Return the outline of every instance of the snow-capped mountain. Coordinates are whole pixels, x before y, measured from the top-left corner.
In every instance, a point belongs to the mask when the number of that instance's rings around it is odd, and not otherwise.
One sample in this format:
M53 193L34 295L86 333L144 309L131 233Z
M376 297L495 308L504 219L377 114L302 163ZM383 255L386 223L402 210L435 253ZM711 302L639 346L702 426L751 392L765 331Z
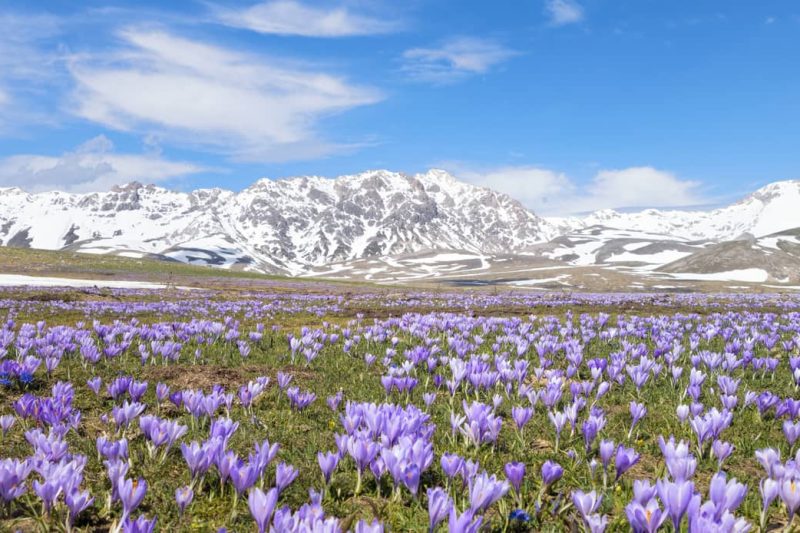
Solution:
M668 287L664 280L728 280L800 284L800 181L774 182L730 206L707 211L644 210L633 214L602 210L581 218L541 218L506 195L462 182L438 169L414 176L382 170L335 178L305 177L276 180L262 179L238 193L220 189L206 189L185 193L133 182L104 193L74 194L59 192L29 194L17 188L0 190L0 245L167 259L229 268L296 275L314 275L393 282L429 279L511 283L541 289L545 282L558 287L589 286L602 279L602 289L635 286L645 279L654 287Z
M19 189L0 189L0 240L2 245L116 254L137 257L150 255L227 267L296 274L327 263L368 257L412 253L430 249L451 248L487 253L519 249L555 237L556 229L506 195L458 181L442 170L412 176L385 171L372 171L333 179L306 177L278 180L262 179L239 193L217 189L181 193L135 182L104 193L74 194L59 192L29 194Z
M621 229L632 229L688 239L723 241L737 239L743 236L761 237L788 229L800 227L800 180L774 182L761 188L739 201L726 207L707 211L661 210L651 209L630 213L623 213L612 210L597 211L581 219L571 219L572 227L586 227L596 225Z

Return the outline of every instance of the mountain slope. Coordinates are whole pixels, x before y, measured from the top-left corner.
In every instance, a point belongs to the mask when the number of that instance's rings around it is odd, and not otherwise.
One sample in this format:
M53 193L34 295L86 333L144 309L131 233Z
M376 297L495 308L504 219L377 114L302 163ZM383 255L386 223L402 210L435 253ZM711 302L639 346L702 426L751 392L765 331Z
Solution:
M132 182L103 193L73 194L58 192L29 194L19 189L0 189L0 246L61 250L139 258L145 257L263 273L328 276L397 282L431 279L455 279L468 285L471 280L506 278L517 284L543 286L540 271L550 285L573 286L562 276L609 280L736 279L757 279L783 283L800 283L800 181L774 182L730 206L709 211L672 211L646 210L638 213L596 212L584 218L542 219L508 196L458 181L444 171L434 170L413 176L381 170L335 178L303 177L279 180L262 179L238 193L219 189L203 189L185 193Z
M709 211L690 211L649 209L633 213L622 213L612 210L604 210L593 213L577 221L578 227L598 225L622 229L632 229L690 239L722 241L736 239L746 235L759 237L800 226L800 180L791 180L772 183L759 189L741 200L729 206Z
M443 171L434 170L414 176L384 171L374 171L331 179L312 177L259 181L239 193L217 189L180 193L132 182L106 193L70 194L60 192L28 194L19 189L0 189L0 244L7 246L58 249L139 257L146 255L231 268L295 274L332 262L378 256L412 253L432 249L464 249L480 253L501 252L525 247L555 237L556 228L504 194L459 182Z

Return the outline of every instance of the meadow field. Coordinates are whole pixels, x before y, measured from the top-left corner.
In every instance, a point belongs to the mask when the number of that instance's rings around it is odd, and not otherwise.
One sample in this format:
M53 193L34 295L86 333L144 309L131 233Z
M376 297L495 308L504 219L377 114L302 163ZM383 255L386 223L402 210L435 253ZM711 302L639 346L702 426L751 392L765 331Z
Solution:
M604 294L388 291L356 286L273 282L256 290L200 290L0 289L0 531L454 531L763 531L793 528L800 503L800 399L800 298L786 295Z

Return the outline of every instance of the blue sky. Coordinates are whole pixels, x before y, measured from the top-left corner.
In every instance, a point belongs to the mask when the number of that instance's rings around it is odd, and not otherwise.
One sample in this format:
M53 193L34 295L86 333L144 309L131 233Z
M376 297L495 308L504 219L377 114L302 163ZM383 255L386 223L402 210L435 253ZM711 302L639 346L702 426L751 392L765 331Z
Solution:
M331 176L381 168L413 173L440 166L468 181L508 192L539 213L562 214L596 209L714 205L729 201L773 180L800 178L800 3L789 1L528 0L495 2L427 0L392 1L142 2L78 2L62 1L4 2L0 10L0 186L16 185L31 190L98 191L134 179L184 190L215 186L238 190L258 179L310 174Z

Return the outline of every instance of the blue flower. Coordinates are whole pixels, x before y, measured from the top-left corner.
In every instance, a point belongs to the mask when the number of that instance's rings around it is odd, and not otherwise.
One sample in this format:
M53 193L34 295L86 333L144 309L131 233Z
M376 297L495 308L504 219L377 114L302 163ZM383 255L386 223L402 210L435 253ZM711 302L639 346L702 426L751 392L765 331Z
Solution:
M19 382L26 385L31 383L34 379L33 375L29 372L22 372L19 377Z
M523 522L529 522L531 519L530 515L525 511L521 509L516 509L510 512L510 520L517 520Z

